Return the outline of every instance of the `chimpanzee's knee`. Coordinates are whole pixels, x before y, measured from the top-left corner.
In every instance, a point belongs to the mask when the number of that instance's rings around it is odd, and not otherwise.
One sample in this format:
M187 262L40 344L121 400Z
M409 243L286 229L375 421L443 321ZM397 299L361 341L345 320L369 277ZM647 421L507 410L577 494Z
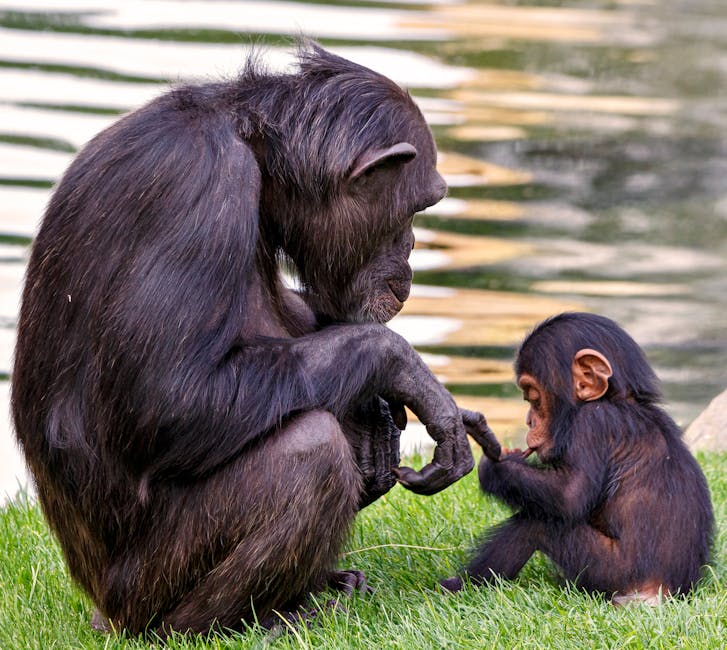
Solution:
M349 445L336 418L329 411L315 410L300 414L290 419L284 426L276 437L274 444L279 447L281 453L288 455L306 454L315 451L319 453L331 453L335 455L345 455L350 454Z

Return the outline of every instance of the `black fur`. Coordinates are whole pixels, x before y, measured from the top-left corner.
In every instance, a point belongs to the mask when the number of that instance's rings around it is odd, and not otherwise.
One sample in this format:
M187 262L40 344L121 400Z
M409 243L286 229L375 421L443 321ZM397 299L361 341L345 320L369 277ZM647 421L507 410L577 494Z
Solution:
M627 598L636 591L644 597L654 597L660 588L664 594L686 594L695 585L709 556L714 523L708 487L699 466L683 442L680 429L657 404L661 398L657 379L636 342L613 321L596 315L570 312L541 323L522 343L515 366L517 376L534 375L547 394L546 401L551 405L549 434L553 444L543 463L529 463L516 453L505 454L499 463L483 457L478 471L482 490L498 497L517 512L491 532L465 572L476 582L486 582L496 575L512 579L536 549L548 554L562 569L566 577L586 589ZM577 402L574 392L571 366L575 353L584 348L596 349L610 361L613 371L607 394L594 402ZM452 590L462 584L451 578L442 585Z
M394 485L399 436L388 410L399 416L407 403L430 428L442 447L426 474L406 474L412 490L438 491L467 472L474 465L456 404L405 341L380 324L395 314L409 290L413 214L440 199L447 188L435 169L436 153L431 134L411 98L388 79L310 44L301 50L299 71L272 76L253 64L234 82L182 87L131 113L92 140L71 164L52 197L30 258L19 324L12 397L14 422L46 515L64 550L70 571L113 625L133 631L208 630L212 625L239 626L241 621L296 607L307 592L325 585L357 507L371 501ZM280 279L279 262L292 266L303 284L299 293L286 289ZM350 175L357 164L372 157L375 163L361 176ZM402 141L417 154L385 153Z

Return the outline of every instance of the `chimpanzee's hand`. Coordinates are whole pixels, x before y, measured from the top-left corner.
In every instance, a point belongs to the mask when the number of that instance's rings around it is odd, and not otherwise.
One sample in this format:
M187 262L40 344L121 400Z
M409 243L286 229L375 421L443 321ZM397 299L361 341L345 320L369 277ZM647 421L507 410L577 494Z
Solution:
M460 409L461 416L467 433L480 445L485 456L491 460L496 462L500 460L502 450L500 444L481 413L464 409Z
M484 493L491 493L499 487L500 483L497 470L500 466L498 462L491 459L483 455L478 464L478 476L480 487Z
M432 461L418 472L408 467L401 467L393 471L400 483L406 488L418 494L430 495L437 493L458 480L471 471L474 466L474 461L461 418L456 417L444 426L437 424L430 424L426 426L428 433L437 443L434 452Z
M466 431L481 447L486 457L495 462L500 461L501 447L485 418L481 413L464 409L459 409L461 419ZM413 491L424 494L430 494L434 492L424 491L421 486L421 482L431 481L424 489L431 489L437 485L436 480L433 484L431 476L436 470L437 452L443 453L440 445L435 450L434 462L422 470L421 476L412 478L413 470L406 468L402 468L396 473L401 483ZM466 453L460 453L463 461L466 457ZM425 470L429 470L431 475L425 475Z
M363 490L359 500L359 509L369 505L392 488L396 483L396 478L392 470L399 465L399 446L401 417L397 416L398 422L394 419L392 411L397 412L399 407L391 407L379 396L370 401L356 406L342 419L343 430L354 452L359 470L363 480ZM404 414L403 424L405 427L406 419Z
M438 492L455 482L471 471L475 465L462 414L450 394L435 377L421 358L403 338L389 331L386 336L388 345L380 347L387 360L388 384L383 396L389 404L406 404L425 426L428 433L436 443L432 461L418 472L405 466L394 470L394 474L403 486L418 494L430 495ZM480 423L468 415L468 426L480 432Z

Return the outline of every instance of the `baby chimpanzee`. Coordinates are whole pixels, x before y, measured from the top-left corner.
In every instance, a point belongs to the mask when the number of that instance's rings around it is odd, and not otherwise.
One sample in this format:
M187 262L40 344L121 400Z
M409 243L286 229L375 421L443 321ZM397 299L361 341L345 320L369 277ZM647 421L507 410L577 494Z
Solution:
M475 584L485 583L497 576L512 580L535 551L542 551L561 567L567 579L588 590L610 595L616 605L637 598L654 604L661 595L686 594L700 577L700 570L708 560L714 522L709 492L703 473L681 438L681 430L658 405L660 394L657 379L637 343L612 320L587 313L565 313L542 322L522 343L515 365L517 383L530 407L527 417L527 451L505 451L496 461L484 455L478 468L482 490L499 498L514 509L516 514L492 530L463 573ZM440 582L447 591L462 589L462 578L453 576ZM540 462L525 461L534 451Z

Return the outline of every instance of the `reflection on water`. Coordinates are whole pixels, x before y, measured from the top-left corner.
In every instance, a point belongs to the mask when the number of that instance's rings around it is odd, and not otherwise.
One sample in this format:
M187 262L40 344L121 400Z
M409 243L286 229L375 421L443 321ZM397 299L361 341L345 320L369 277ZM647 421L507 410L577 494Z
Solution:
M234 74L253 43L265 49L265 59L274 70L290 64L290 37L305 31L342 55L379 70L410 88L432 126L441 152L440 166L450 185L449 197L417 218L417 247L412 256L416 285L404 310L390 325L410 339L463 404L484 409L498 434L520 436L524 409L513 388L510 365L516 343L537 320L563 309L591 309L619 320L645 348L664 381L670 412L685 425L727 384L727 136L727 110L718 90L727 82L727 6L705 0L663 3L634 0L619 2L547 2L405 1L295 2L84 0L0 0L0 374L0 413L7 414L7 386L19 294L27 250L51 187L80 146L124 111L135 108L176 82ZM0 453L11 445L8 432L0 434Z

